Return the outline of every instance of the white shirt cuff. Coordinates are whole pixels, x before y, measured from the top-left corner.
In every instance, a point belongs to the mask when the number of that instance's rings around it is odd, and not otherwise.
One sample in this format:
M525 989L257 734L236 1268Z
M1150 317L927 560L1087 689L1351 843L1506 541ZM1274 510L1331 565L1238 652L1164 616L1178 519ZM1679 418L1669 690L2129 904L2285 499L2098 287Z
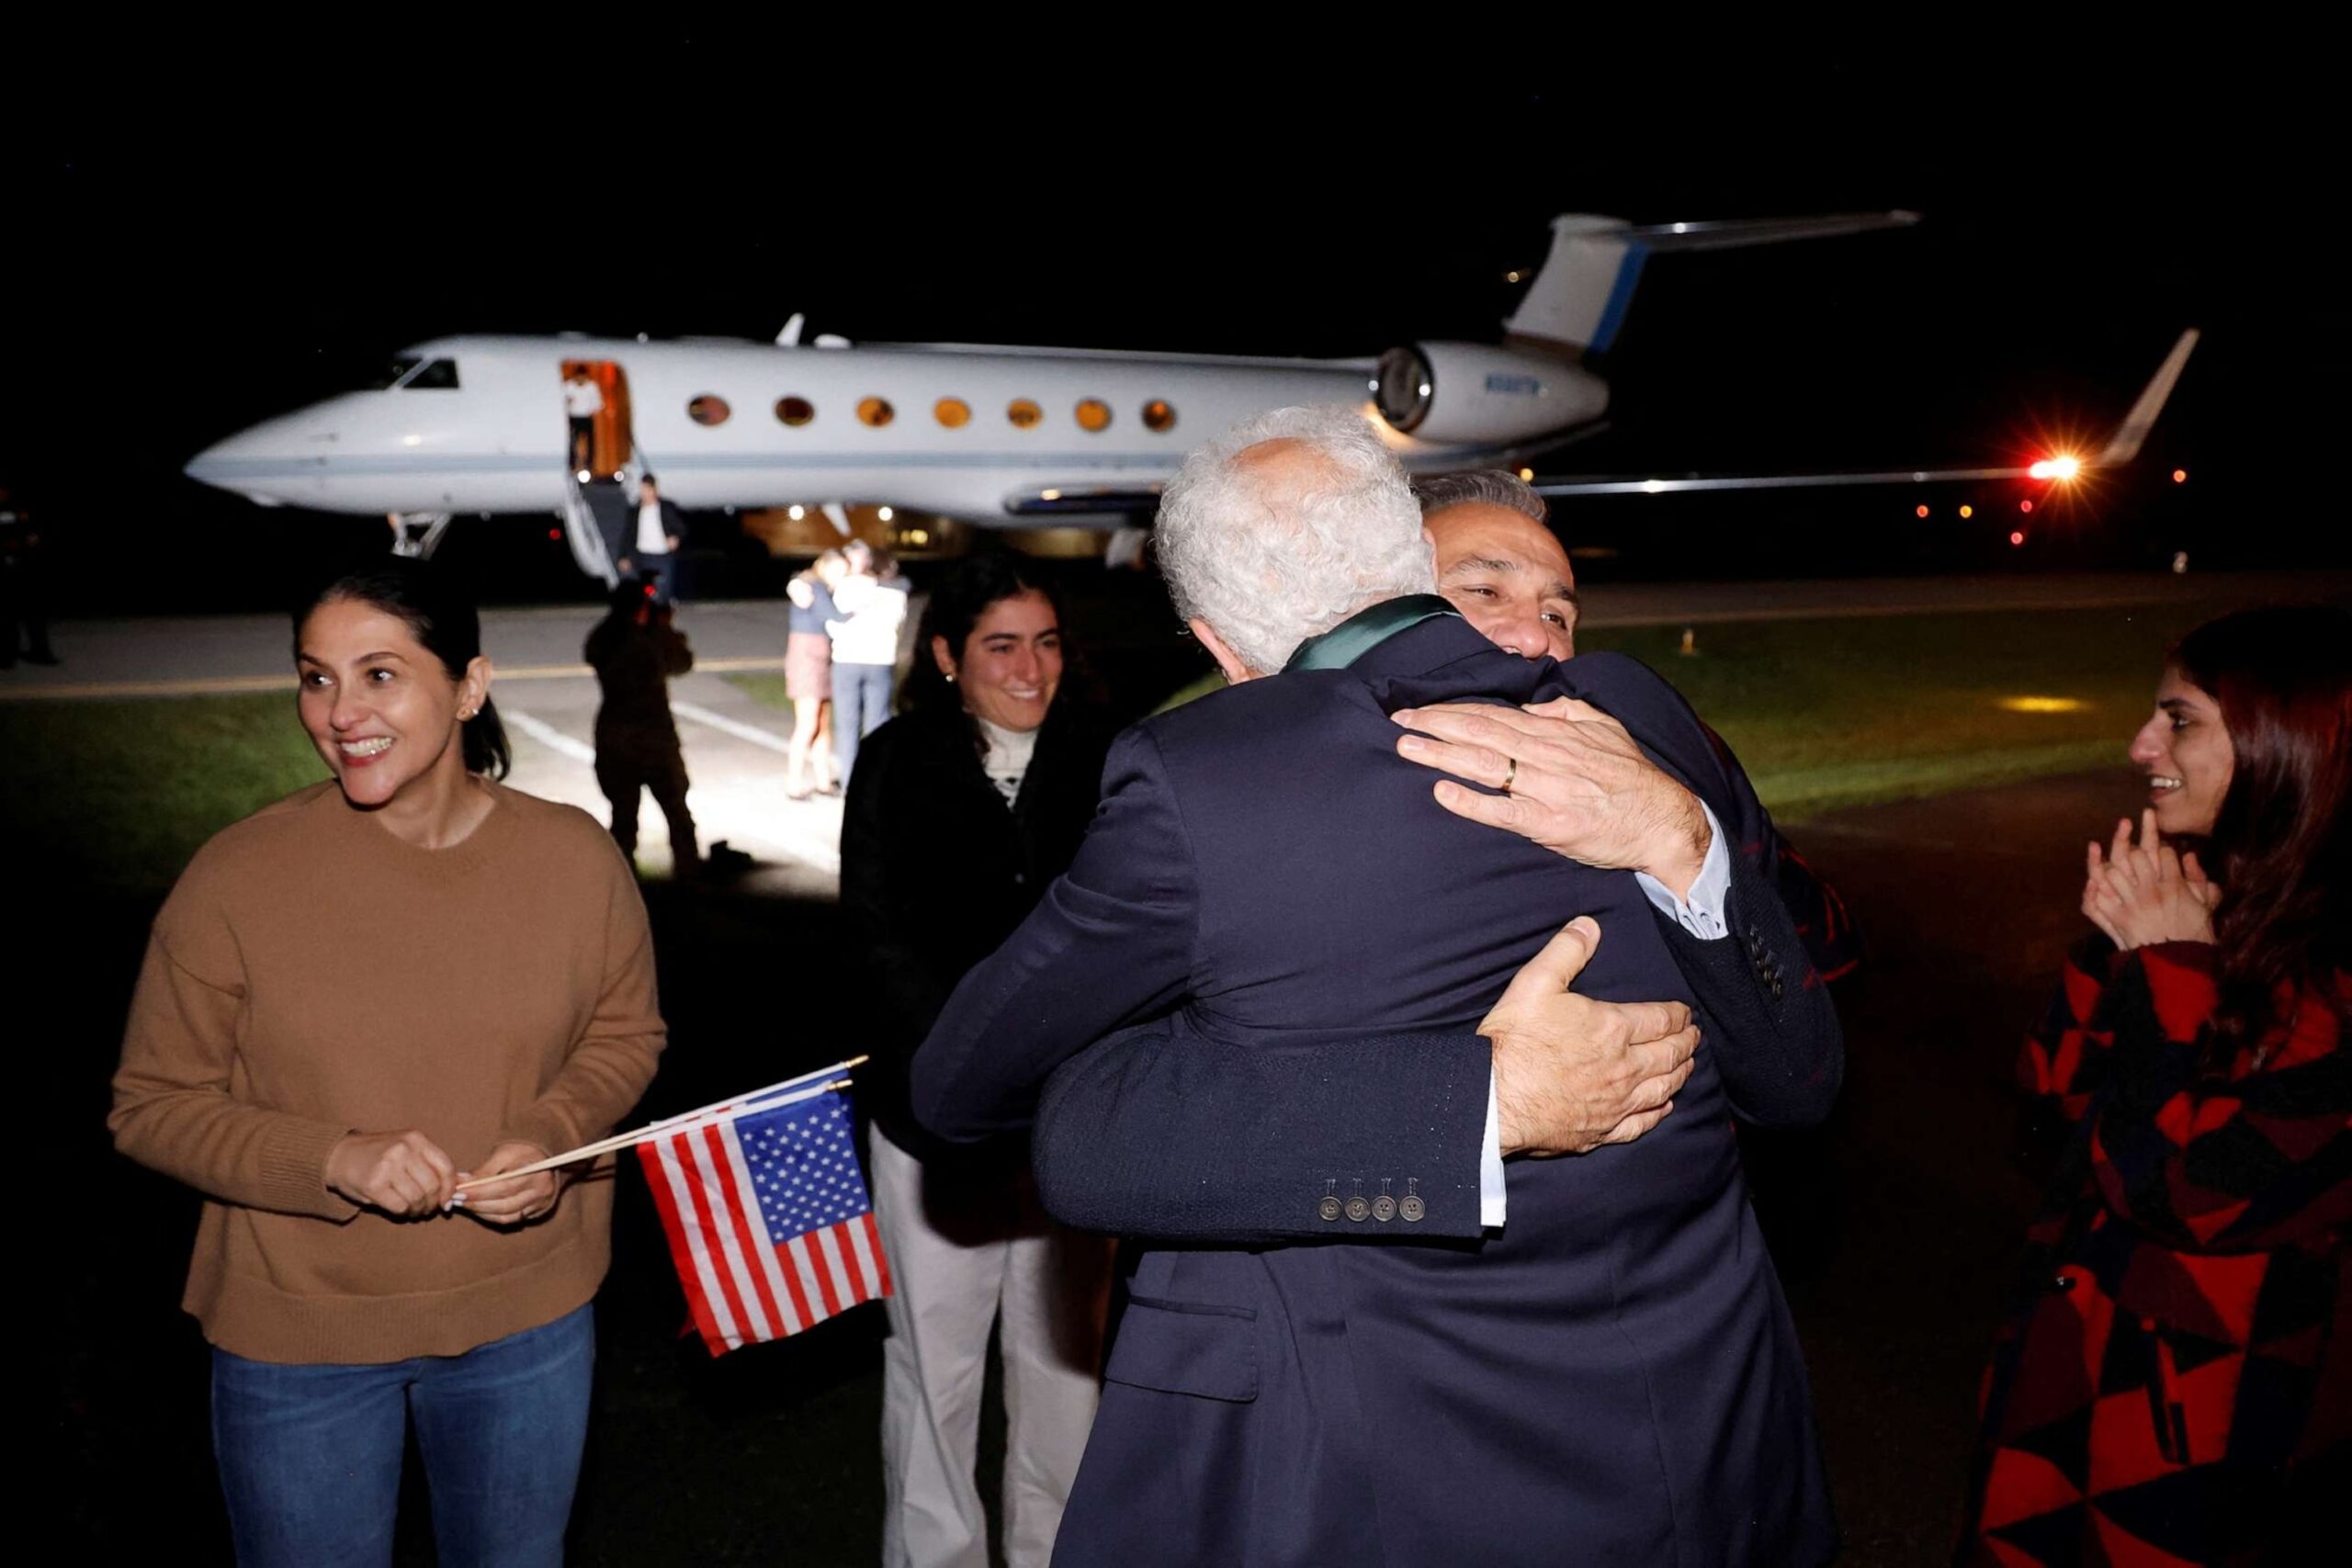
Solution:
M1636 873L1638 884L1657 911L1675 919L1685 931L1702 940L1717 940L1727 934L1726 907L1730 872L1729 854L1720 825L1703 801L1700 802L1710 833L1710 843L1700 872L1686 898L1679 897L1647 873Z
M1490 1071L1480 1170L1481 1225L1487 1228L1500 1228L1505 1224L1507 1203L1506 1179L1499 1145L1498 1110L1495 1082Z

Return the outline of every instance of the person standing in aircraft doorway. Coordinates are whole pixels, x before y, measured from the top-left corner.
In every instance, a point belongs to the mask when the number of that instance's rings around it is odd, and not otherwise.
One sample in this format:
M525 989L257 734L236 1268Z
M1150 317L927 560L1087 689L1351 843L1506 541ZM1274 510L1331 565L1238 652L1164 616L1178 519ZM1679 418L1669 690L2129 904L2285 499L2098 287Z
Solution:
M569 367L564 383L564 398L570 434L571 467L582 483L592 476L595 448L594 420L606 408L603 395L585 365L575 363Z
M656 479L649 473L641 479L631 552L616 563L622 578L636 577L655 601L675 603L677 590L674 558L685 528L677 505L660 497Z

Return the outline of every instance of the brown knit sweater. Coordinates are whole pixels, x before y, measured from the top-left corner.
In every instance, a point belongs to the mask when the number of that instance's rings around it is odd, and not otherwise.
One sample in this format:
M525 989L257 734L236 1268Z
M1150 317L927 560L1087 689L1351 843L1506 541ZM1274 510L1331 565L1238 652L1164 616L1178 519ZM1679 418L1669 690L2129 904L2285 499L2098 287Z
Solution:
M607 834L584 813L492 784L493 810L459 845L428 852L398 840L327 783L299 792L221 832L198 852L158 915L133 1002L109 1122L120 1151L207 1195L184 1302L216 1347L259 1361L358 1364L456 1353L558 1318L592 1297L607 1265L614 1173L609 1160L571 1184L545 1219L503 1231L458 1213L407 1222L352 1205L324 1186L327 1154L346 1133L421 1129L466 1170L512 1138L560 1152L607 1134L644 1092L663 1043L649 925L634 877Z

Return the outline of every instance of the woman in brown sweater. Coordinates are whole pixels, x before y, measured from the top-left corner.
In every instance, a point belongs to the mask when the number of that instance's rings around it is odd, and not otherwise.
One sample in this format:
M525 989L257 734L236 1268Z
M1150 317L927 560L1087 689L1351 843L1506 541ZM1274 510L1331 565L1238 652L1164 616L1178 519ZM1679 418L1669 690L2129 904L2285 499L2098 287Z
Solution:
M588 1304L607 1266L611 1167L456 1189L604 1135L643 1094L663 1042L649 927L634 878L604 829L585 814L500 786L507 759L473 609L423 563L400 559L330 585L296 621L300 716L333 776L224 829L198 852L158 916L131 1010L109 1124L123 1153L198 1189L206 1198L184 1303L213 1347L213 1435L239 1560L245 1563L388 1563L403 1445L413 1416L442 1562L559 1563L585 1430L594 1339Z

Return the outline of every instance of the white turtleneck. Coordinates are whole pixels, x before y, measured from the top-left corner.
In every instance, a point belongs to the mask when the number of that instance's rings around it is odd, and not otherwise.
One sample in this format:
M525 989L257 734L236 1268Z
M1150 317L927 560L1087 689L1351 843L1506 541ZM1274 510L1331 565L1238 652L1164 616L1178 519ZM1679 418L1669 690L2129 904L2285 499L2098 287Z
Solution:
M1012 731L975 714L975 719L989 748L983 761L984 771L1009 806L1014 804L1035 747L1037 731Z

